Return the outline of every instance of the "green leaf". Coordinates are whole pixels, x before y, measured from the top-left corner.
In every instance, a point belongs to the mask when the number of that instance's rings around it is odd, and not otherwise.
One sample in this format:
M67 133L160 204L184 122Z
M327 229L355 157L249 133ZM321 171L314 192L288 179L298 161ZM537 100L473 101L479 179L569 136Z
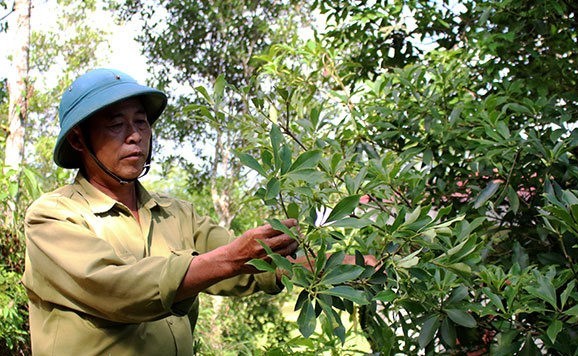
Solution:
M358 173L355 177L356 178L352 178L349 176L345 176L345 181L347 192L350 194L356 194L358 191L367 173L367 167L362 167Z
M472 272L471 268L468 264L460 262L451 264L444 266L448 269L457 274L464 275L470 275Z
M276 267L287 271L291 271L292 269L292 263L284 257L279 254L275 253L269 254L270 258L271 256L272 261Z
M275 199L277 198L280 192L280 183L278 179L274 177L268 181L266 189L266 193L264 198L265 202L266 200Z
M295 171L296 170L312 168L316 167L319 162L321 158L321 151L317 150L312 150L314 151L309 151L305 152L297 157L297 159L293 162L287 172Z
M293 231L283 224L280 220L276 219L268 219L266 220L275 230L280 231L290 236L295 239L297 239L297 237Z
M280 159L280 149L283 142L283 135L281 131L277 125L272 125L270 132L270 136L271 146L273 150L273 154L275 162L275 166L276 168L280 168L281 164Z
M301 334L306 338L313 334L315 330L316 324L316 318L314 309L311 302L308 300L304 302L298 317L297 321Z
M500 297L494 293L490 291L490 289L486 287L485 287L483 288L482 289L483 293L488 297L493 305L499 310L503 312L505 312L505 310L504 306Z
M359 204L359 200L361 195L353 195L344 198L336 204L327 218L326 223L338 220L347 216L351 214Z
M269 120L274 123L277 123L278 121L278 111L276 107L274 105L270 105L269 108Z
M502 108L502 112L505 112L509 110L519 113L528 114L532 114L531 110L525 106L517 103L508 103Z
M468 295L468 288L462 285L455 288L452 292L448 300L447 299L447 304L449 305L460 302L465 299Z
M391 290L385 290L380 292L373 297L373 300L377 300L385 302L391 302L397 298L397 294Z
M557 301L555 289L551 281L546 277L540 274L537 279L538 283L538 287L532 286L526 288L527 291L534 296L545 301L551 305L556 309L557 307Z
M425 321L421 328L420 334L418 338L420 348L425 348L433 339L438 329L440 322L438 315L433 315Z
M561 293L560 297L561 303L561 308L564 308L569 296L573 291L575 286L575 281L573 280L569 282L565 290Z
M441 336L445 343L446 343L451 346L449 347L454 347L456 342L457 336L457 335L454 324L450 322L449 318L445 318L442 322L440 330Z
M363 228L369 226L373 224L373 221L363 218L357 218L347 217L340 220L334 222L330 225L333 227L354 228L357 229Z
M282 284L284 285L286 289L288 294L291 294L294 286L293 283L289 277L285 275L282 275L281 280Z
M212 104L212 99L206 88L202 86L198 86L195 88L197 92L201 93L201 94L209 104Z
M551 324L549 326L547 330L547 334L550 339L552 342L553 345L556 341L557 336L562 329L563 327L563 322L559 320L553 320Z
M224 77L224 75L220 74L217 78L214 85L214 92L215 98L220 99L223 97L225 86L226 88L226 81Z
M338 251L330 255L325 264L325 268L329 270L336 266L340 265L342 264L345 257L345 252L343 251Z
M396 261L395 264L397 268L402 268L407 269L412 267L418 264L419 262L419 257L416 256L421 252L422 249L418 249L420 250L415 251L409 255L406 256Z
M277 168L279 169L281 174L284 175L288 170L291 164L292 157L292 153L290 147L287 145L283 145L280 150L279 155L279 160Z
M299 207L296 203L292 202L288 204L287 209L287 217L290 218L298 219L299 215Z
M321 241L321 246L319 247L317 255L315 259L315 270L316 272L321 271L323 270L326 264L327 260L326 248L326 244L324 240Z
M578 305L575 305L569 309L565 311L564 312L565 315L571 316L578 317Z
M250 155L246 153L241 153L237 152L236 154L242 164L256 171L262 176L266 177L268 175L267 174L263 168L255 158Z
M423 153L423 160L424 164L428 165L432 163L433 159L433 151L430 149L426 149Z
M498 131L503 138L507 140L510 139L511 135L511 134L508 127L507 126L503 121L499 121L496 126L497 131Z
M541 356L542 354L536 345L530 333L526 334L526 339L522 348L518 354L516 355L519 356Z
M410 214L406 215L405 219L404 224L408 225L411 224L417 220L421 214L421 206L419 206L415 209Z
M312 168L310 169L302 169L288 172L285 177L293 181L298 181L300 180L305 182L311 186L321 183L325 182L327 177L324 173Z
M459 309L444 309L444 310L450 319L457 324L469 328L474 328L477 324L476 320L468 313L466 311Z
M474 208L477 209L481 207L483 205L498 191L500 184L499 182L491 181L481 192L476 199L474 203Z
M331 295L343 298L351 301L359 305L365 305L369 303L366 297L364 292L352 288L347 286L337 286L327 290L322 291L319 293Z
M323 276L321 281L326 284L339 284L353 280L358 277L364 272L364 268L359 266L353 265L338 265L330 270Z
M275 272L275 268L265 261L260 259L253 259L246 263L253 266L256 268L261 271L270 272Z
M517 213L520 205L520 202L519 197L517 193L511 185L509 185L508 188L507 193L508 201L510 206L510 210L514 213Z
M305 302L309 300L309 295L307 290L302 290L299 294L295 303L294 311L296 311L302 308Z

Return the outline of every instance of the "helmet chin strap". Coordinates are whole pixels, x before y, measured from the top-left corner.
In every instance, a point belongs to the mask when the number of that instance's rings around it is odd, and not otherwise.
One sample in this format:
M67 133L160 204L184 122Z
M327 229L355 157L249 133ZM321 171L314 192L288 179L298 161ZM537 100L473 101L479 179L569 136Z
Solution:
M149 142L149 151L147 159L142 172L137 178L130 179L121 177L117 175L107 168L96 156L93 152L92 148L87 139L86 134L84 138L85 146L90 156L102 171L114 179L118 181L121 185L125 185L136 181L147 174L150 169L150 165L152 158L152 138Z

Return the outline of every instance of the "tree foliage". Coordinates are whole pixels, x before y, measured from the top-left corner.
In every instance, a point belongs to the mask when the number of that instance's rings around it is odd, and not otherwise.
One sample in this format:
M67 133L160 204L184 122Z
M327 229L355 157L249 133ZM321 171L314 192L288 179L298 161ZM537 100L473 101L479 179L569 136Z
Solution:
M494 354L574 353L578 340L573 336L576 329L576 238L573 213L576 180L575 131L576 100L574 54L576 43L574 7L564 1L519 3L502 2L470 2L447 14L447 2L430 11L424 2L406 2L397 7L378 3L370 6L319 5L337 23L326 35L300 46L279 44L257 57L262 62L257 90L243 90L252 115L246 116L259 130L252 138L261 147L257 153L239 151L239 160L264 178L256 194L265 204L277 208L277 216L299 217L302 233L292 232L311 262L312 273L273 255L273 266L288 270L287 288L301 287L296 309L300 311L298 323L304 337L314 338L317 324L324 338L331 334L343 342L348 334L340 318L341 311L354 312L354 305L360 306L360 321L375 352L392 353L490 351ZM368 61L355 55L358 48L376 48L396 34L366 30L385 26L375 18L395 18L405 11L416 17L417 29L410 31L439 42L434 49L392 62ZM374 253L384 265L385 275L376 274L362 264L345 268L337 263L342 253ZM554 76L558 82L551 82L549 68L562 68ZM435 23L445 23L446 30L435 32ZM255 261L256 266L268 271L274 267ZM515 26L510 19L518 14Z

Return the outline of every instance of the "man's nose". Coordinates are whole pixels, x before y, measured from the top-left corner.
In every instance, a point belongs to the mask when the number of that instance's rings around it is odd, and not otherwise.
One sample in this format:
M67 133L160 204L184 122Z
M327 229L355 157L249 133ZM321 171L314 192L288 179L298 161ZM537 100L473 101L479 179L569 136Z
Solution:
M142 134L141 132L135 123L129 123L127 126L126 140L129 142L135 142L137 143L142 141Z

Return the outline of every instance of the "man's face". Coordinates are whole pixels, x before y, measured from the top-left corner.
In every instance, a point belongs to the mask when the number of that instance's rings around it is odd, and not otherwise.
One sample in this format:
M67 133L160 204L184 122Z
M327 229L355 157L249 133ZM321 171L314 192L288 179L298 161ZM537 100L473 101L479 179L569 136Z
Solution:
M83 125L85 136L91 146L96 157L110 170L117 175L126 179L134 179L138 177L144 168L149 151L151 136L151 128L145 110L139 99L133 98L119 102L99 111ZM83 153L88 176L100 175L105 178L105 173L95 167L94 162Z

